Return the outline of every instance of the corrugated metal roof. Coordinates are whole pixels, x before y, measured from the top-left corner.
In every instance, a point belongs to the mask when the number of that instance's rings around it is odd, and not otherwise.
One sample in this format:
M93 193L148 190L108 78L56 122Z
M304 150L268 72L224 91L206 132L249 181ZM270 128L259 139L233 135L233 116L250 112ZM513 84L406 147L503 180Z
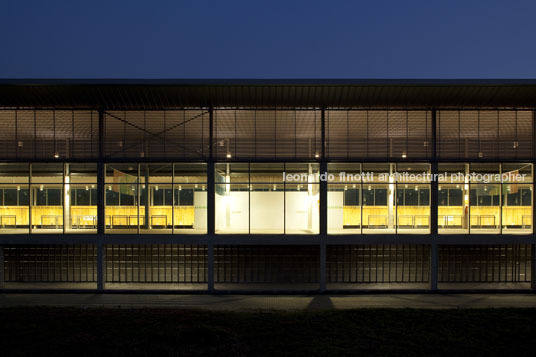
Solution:
M124 109L139 108L154 109L186 107L327 107L404 108L454 108L485 107L489 108L510 107L534 108L536 103L536 80L420 80L388 79L370 80L366 79L278 80L135 80L77 80L47 79L27 80L5 79L0 81L0 107L93 108Z

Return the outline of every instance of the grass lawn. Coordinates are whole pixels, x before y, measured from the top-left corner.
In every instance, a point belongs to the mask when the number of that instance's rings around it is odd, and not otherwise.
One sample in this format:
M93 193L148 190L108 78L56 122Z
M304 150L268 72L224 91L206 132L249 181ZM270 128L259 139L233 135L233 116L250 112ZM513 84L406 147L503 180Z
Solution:
M45 308L0 308L0 355L89 355L98 354L131 355L200 355L223 356L260 355L346 355L350 354L403 356L410 355L534 355L536 348L536 309L417 310L407 309L374 309L280 312L215 312L191 310L151 309L101 309Z

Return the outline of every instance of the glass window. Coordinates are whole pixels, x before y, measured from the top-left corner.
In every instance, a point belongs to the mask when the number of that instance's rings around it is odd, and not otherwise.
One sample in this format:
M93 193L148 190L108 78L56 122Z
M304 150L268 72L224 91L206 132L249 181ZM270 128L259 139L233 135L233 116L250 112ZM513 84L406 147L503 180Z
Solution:
M395 193L394 184L374 184L363 184L362 189L362 215L363 233L395 233L394 214L395 201L394 197Z
M63 204L65 199L64 182L64 164L52 163L46 163L42 164L31 164L31 211L31 233L63 233L64 227L64 208Z
M438 232L441 234L464 234L469 232L469 209L470 165L462 163L440 163L438 166L438 174L440 175L438 181Z
M361 234L361 184L348 182L344 184L328 184L328 234Z
M500 225L501 189L501 184L489 184L482 183L478 184L470 184L470 227L471 233L500 233Z
M319 227L319 180L318 175L319 167L318 163L294 163L290 164L276 163L261 163L241 164L226 163L215 165L216 195L216 232L220 234L243 233L266 234L311 234L318 233Z
M207 192L206 188L207 182L207 168L205 163L182 164L174 164L174 170L173 187L171 191L166 187L164 191L164 198L166 206L171 205L173 208L173 232L176 234L202 234L207 232Z
M29 233L29 202L29 164L25 163L19 163L11 164L0 163L0 234L8 234Z
M430 232L430 213L429 198L430 186L426 184L397 184L397 199L396 203L397 221L397 233L421 234Z
M139 221L145 222L144 212L140 212L138 205L140 190L138 171L138 164L132 163L127 164L107 164L105 169L106 173L105 182L105 224L107 233L138 233Z

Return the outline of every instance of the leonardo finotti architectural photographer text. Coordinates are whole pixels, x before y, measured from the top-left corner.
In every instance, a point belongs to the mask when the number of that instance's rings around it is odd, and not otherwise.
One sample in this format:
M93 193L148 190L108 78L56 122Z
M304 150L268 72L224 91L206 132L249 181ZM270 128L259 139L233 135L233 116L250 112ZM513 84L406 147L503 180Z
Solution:
M482 182L486 183L497 182L525 182L526 174L520 174L516 172L511 172L500 174L485 174L472 172L467 175L461 172L455 173L443 173L433 174L425 172L419 173L380 173L366 172L354 174L350 173L342 172L336 175L325 172L321 174L295 174L283 172L283 181L288 182L302 182L307 181L314 176L317 181L338 182L433 182L431 181L458 183L469 182Z

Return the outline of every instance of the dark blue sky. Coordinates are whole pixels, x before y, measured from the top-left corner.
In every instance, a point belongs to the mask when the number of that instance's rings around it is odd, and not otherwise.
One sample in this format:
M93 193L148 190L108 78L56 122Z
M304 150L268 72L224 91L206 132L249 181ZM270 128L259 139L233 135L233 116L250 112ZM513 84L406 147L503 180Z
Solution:
M0 77L9 78L536 78L536 1L450 1L444 0L410 1L335 1L275 1L149 1L43 1L5 0L0 5Z

